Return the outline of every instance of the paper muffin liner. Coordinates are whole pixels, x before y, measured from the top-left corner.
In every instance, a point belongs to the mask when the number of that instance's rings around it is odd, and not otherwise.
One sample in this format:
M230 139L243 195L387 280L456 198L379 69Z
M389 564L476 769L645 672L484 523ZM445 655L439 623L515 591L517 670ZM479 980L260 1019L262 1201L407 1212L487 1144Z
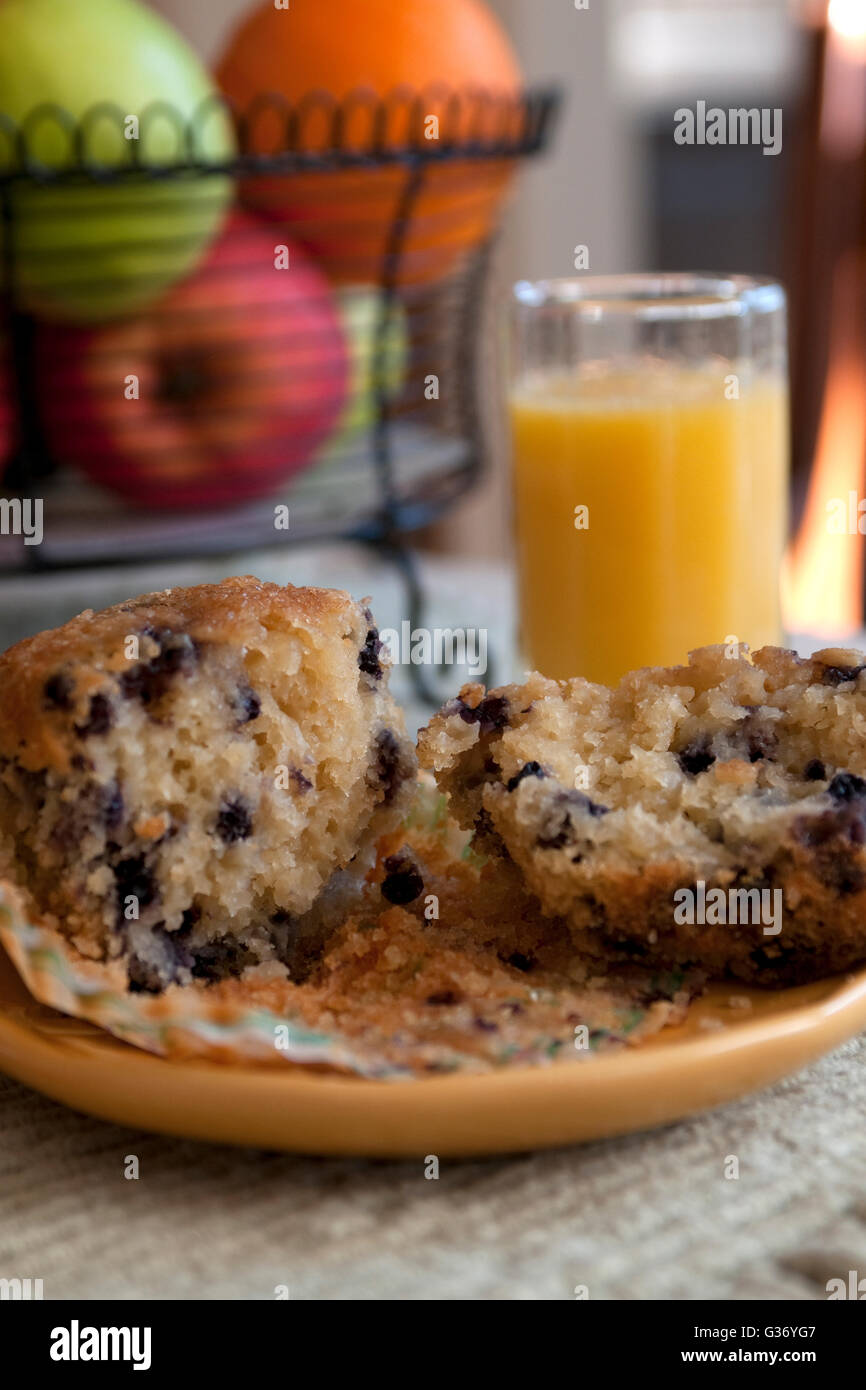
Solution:
M406 1070L364 1055L340 1040L270 1011L208 998L204 989L175 987L158 996L128 993L123 968L117 963L104 964L85 959L58 932L30 920L23 896L15 886L0 879L0 940L30 993L39 1003L93 1024L125 1042L158 1055L228 1061L316 1066L361 1076L398 1078L409 1074Z

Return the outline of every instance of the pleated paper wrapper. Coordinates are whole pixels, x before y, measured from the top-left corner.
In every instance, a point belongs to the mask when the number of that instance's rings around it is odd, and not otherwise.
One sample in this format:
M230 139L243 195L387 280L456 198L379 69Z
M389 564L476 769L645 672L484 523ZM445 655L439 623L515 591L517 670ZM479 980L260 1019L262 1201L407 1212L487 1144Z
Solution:
M30 920L22 893L14 886L0 879L0 940L30 993L41 1004L89 1022L129 1044L163 1056L209 1059L224 1062L251 1062L276 1065L295 1064L370 1077L397 1078L410 1074L403 1069L364 1055L342 1041L274 1013L238 1002L214 1001L202 988L172 987L159 996L127 991L125 970L119 962L105 964L86 959L56 931Z

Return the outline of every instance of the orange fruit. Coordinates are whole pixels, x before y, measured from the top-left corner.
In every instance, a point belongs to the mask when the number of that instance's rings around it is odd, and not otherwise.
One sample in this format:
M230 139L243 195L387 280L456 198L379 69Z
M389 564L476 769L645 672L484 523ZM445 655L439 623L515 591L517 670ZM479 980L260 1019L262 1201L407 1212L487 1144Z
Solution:
M354 152L393 151L413 142L427 150L476 139L490 141L497 133L513 135L519 126L520 68L505 31L481 0L291 0L290 9L278 9L267 0L239 24L217 68L218 82L239 113L244 149L259 156L291 148L318 154L336 145ZM257 176L245 180L241 193L245 203L287 224L287 230L317 256L334 280L346 282L376 280L382 277L399 218L406 217L397 277L401 284L427 284L445 275L490 233L513 169L510 159L460 158L425 165L412 203L404 201L411 171L405 162L307 172Z

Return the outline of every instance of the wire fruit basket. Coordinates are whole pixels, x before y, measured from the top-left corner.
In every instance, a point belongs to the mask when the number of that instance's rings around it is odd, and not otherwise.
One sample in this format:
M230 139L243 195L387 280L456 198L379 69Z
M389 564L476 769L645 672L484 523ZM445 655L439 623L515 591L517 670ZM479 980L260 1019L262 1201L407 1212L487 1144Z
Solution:
M37 107L17 126L0 118L0 464L5 495L42 499L46 521L40 545L12 535L0 536L0 571L49 570L219 554L250 547L344 539L373 543L394 559L406 578L413 623L423 604L407 537L442 517L478 478L485 456L485 286L500 205L518 162L543 150L554 124L558 94L544 89L507 101L476 93L436 94L444 118L431 129L430 94L399 91L383 101L361 91L342 103L314 92L293 108L276 96L261 96L242 114L212 99L187 123L162 103L135 118L104 104L77 122L56 107ZM237 151L229 160L218 156L220 123L230 126Z

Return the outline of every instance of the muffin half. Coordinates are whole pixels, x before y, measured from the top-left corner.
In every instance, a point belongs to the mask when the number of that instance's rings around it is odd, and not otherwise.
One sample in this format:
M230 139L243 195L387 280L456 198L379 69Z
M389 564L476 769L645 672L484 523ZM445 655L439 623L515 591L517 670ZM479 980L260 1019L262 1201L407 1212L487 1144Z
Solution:
M433 770L460 824L474 831L475 842L534 894L549 922L548 933L570 933L575 945L613 960L702 967L758 983L795 983L866 961L866 656L850 650L826 650L809 659L778 648L764 648L751 660L718 646L692 652L688 666L633 671L614 690L579 679L558 683L533 674L526 683L489 692L469 685L435 717L418 742L421 764Z
M275 586L246 577L217 584L147 595L99 613L85 612L61 628L23 641L0 657L0 872L24 889L35 911L93 959L126 959L131 988L157 992L168 985L238 973L247 964L290 957L294 939L340 870L365 867L377 837L399 820L415 768L415 756L388 688L381 644L369 610L340 591Z

